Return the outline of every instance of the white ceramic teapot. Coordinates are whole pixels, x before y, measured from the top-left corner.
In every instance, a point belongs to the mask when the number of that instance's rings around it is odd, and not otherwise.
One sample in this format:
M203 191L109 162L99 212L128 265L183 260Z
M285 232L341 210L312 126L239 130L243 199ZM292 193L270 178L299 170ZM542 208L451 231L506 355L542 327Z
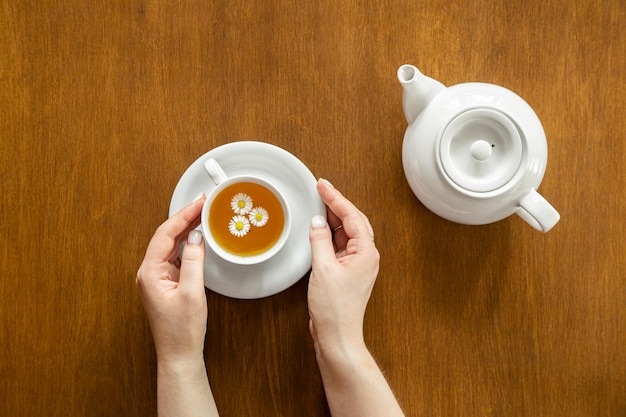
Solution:
M403 166L408 183L421 202L432 211L444 218L459 223L477 225L495 222L515 213L539 231L547 232L559 221L560 215L536 190L544 177L547 161L547 147L545 133L537 116L530 106L518 95L500 86L483 83L463 83L446 88L443 84L424 75L413 65L403 65L398 70L398 78L403 88L403 110L409 124L403 141Z

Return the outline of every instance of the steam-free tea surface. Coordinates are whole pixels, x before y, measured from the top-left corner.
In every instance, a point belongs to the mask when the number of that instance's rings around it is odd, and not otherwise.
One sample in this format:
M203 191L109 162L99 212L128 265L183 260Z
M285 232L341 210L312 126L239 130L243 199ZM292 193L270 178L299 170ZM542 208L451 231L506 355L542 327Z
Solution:
M252 182L240 182L226 187L215 198L209 210L209 228L216 242L226 251L241 256L251 256L260 254L272 248L280 238L284 225L284 213L280 202L271 190L260 184Z

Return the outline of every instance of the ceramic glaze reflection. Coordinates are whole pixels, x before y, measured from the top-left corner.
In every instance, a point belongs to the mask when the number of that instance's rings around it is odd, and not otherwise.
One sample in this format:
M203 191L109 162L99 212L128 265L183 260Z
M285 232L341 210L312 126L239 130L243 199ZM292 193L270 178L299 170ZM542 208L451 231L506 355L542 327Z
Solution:
M216 196L209 210L208 219L210 231L217 244L227 252L240 256L252 256L264 253L275 245L281 236L285 220L281 204L277 197L267 188L262 185L251 182L239 182L226 187Z

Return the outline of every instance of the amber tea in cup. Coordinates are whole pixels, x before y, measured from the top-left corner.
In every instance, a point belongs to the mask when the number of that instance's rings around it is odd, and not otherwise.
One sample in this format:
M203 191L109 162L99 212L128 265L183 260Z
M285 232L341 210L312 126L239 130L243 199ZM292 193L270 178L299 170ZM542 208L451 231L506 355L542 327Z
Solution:
M284 226L284 216L282 205L273 192L263 185L253 182L243 181L235 183L223 188L214 198L208 213L208 220L210 233L217 244L226 251L239 256L251 256L260 254L272 248L280 239Z
M207 244L217 255L230 262L240 264L252 264L262 262L270 258L281 249L288 237L290 226L290 219L288 207L281 193L265 179L254 176L243 176L227 177L215 161L211 160L212 165L207 165L207 171L217 186L208 196L202 211L202 228ZM213 170L217 170L219 174L213 175Z

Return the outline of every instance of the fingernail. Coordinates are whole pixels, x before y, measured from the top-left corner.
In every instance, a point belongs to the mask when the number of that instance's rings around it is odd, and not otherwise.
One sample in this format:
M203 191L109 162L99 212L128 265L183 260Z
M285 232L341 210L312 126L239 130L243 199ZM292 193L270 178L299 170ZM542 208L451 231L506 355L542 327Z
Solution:
M323 228L326 226L327 222L325 217L321 215L317 215L312 218L311 225L313 229L318 229Z
M191 245L199 245L202 241L202 233L198 230L192 230L189 234L188 236L187 243Z
M194 203L201 199L205 197L205 194L204 193L200 193L199 195L195 197L192 201L192 203Z
M320 178L319 181L321 181L325 183L331 187L334 188L333 184L329 181L323 178Z

